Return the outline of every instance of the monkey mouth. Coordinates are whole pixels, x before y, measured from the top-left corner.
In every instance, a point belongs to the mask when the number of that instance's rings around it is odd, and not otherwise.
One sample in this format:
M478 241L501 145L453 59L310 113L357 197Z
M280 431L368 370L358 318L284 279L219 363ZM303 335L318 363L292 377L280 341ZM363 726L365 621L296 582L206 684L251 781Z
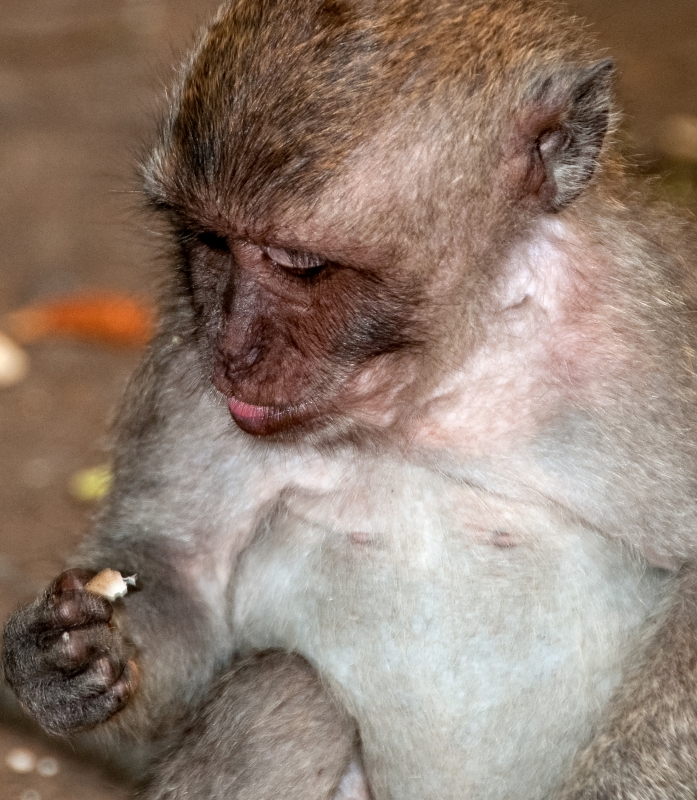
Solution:
M264 436L280 432L307 421L312 415L308 406L304 404L296 406L273 406L255 405L243 402L234 397L228 397L228 404L229 412L237 426L246 433L258 436Z

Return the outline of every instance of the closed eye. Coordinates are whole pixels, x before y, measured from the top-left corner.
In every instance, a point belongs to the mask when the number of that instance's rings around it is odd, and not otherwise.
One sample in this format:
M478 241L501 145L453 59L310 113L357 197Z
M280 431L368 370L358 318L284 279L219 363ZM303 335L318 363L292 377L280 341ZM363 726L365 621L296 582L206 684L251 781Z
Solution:
M284 272L295 276L307 278L313 277L324 271L328 267L328 263L320 257L310 254L297 252L271 247L264 247L263 250L265 254L273 264Z

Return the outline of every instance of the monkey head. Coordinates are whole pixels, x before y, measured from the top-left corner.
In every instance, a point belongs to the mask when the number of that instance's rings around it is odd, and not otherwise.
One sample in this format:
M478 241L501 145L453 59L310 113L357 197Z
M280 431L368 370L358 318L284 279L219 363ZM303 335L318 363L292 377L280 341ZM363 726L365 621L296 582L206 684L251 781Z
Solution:
M427 404L445 369L451 371L473 350L507 249L539 218L568 208L596 171L610 117L610 61L594 62L560 16L555 41L549 39L551 9L522 0L516 14L489 0L299 0L294 5L267 0L234 0L223 7L183 68L170 114L145 169L147 191L155 207L167 212L180 245L183 290L190 296L199 344L215 387L227 398L231 415L241 429L259 435L322 429L341 420L388 429Z

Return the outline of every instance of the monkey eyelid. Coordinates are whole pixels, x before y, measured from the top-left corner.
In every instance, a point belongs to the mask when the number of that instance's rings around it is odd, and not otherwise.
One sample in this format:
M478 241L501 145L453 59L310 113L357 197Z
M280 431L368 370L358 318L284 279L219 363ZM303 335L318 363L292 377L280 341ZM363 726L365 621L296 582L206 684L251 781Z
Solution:
M266 246L261 248L265 255L275 264L285 270L289 270L295 273L300 274L307 272L315 273L325 267L328 263L322 257L306 253L291 251L284 249Z

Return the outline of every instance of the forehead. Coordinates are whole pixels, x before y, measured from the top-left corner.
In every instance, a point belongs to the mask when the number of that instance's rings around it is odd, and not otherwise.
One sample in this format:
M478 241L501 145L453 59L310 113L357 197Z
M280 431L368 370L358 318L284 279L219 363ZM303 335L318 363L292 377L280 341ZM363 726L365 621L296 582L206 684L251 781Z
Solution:
M363 151L386 131L418 127L438 99L454 120L472 95L486 85L490 96L492 79L529 58L534 50L554 51L549 39L550 17L535 2L450 0L235 0L224 7L194 51L175 94L174 107L147 170L153 194L164 196L171 204L196 198L209 209L250 219L269 217L287 204L310 209L328 181L353 168L351 155ZM564 26L558 25L556 35L560 43ZM369 182L379 183L380 175L372 175Z
M315 196L329 175L335 174L349 150L360 142L360 131L368 128L360 122L371 114L362 101L373 55L369 35L359 29L358 19L347 14L340 3L279 3L238 0L223 9L198 47L181 83L174 111L159 147L166 191L185 189L188 196L204 197L224 207L231 203L244 217L257 218L292 195L295 203ZM188 187L175 185L183 179Z

